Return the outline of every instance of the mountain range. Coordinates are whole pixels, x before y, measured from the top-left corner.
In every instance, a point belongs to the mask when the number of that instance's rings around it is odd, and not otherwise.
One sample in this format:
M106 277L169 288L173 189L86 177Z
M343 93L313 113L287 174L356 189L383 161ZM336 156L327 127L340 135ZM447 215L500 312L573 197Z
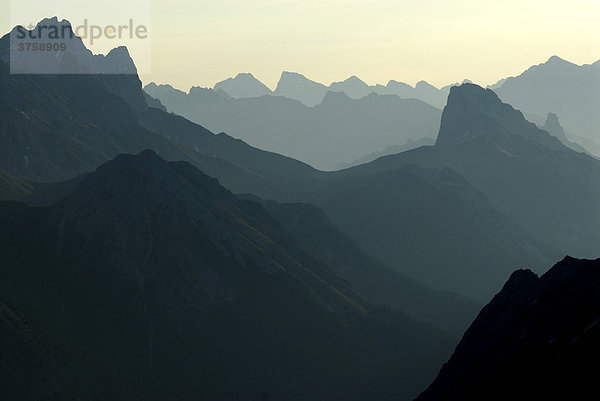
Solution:
M127 92L121 99L107 90L103 81L93 76L22 76L10 77L6 74L1 76L10 96L3 98L7 126L17 120L25 129L11 129L3 147L2 169L14 176L33 182L59 181L72 178L92 170L120 153L136 153L149 148L167 160L185 160L197 166L237 194L252 193L262 198L283 202L311 202L323 209L337 227L367 252L399 272L432 287L487 301L516 266L544 267L560 251L548 250L544 243L525 231L496 210L496 206L486 200L487 193L451 171L408 168L404 160L388 168L379 168L386 157L360 167L335 173L325 173L293 159L254 148L225 134L216 135L184 118L153 107L133 107L126 99L144 98L137 75L113 77L128 81ZM473 258L465 263L465 253L499 255L490 261ZM51 146L43 141L47 138L61 141L61 146ZM418 148L400 155L439 148L435 146ZM446 107L447 111L463 107L460 102ZM356 102L342 95L334 95L346 102ZM485 263L490 274L476 267ZM43 98L53 98L61 101L47 102ZM442 212L448 221L437 218ZM380 97L373 95L359 101ZM393 103L401 100L391 97ZM442 169L448 165L433 166Z
M266 96L238 99L228 96L221 90L193 88L186 94L167 85L148 84L143 90L151 96L157 99L169 110L203 126L214 132L224 132L253 146L295 158L323 170L332 170L342 163L347 163L391 145L401 145L409 139L420 140L425 137L434 138L438 128L441 111L421 101L412 99L404 100L396 96L371 94L359 99L352 99L342 92L327 92L321 103L314 107L308 107L295 100L279 96Z
M342 92L352 99L360 99L373 93L381 95L396 95L403 99L418 99L437 108L443 108L450 86L439 89L424 81L418 82L414 87L403 82L391 80L385 86L380 84L371 86L354 75L343 81L333 82L329 86L310 80L300 73L283 71L274 91L272 91L250 73L241 73L234 77L217 83L214 87L215 91L222 91L234 98L243 98L258 97L266 95L282 96L291 99L297 100L309 107L317 106L322 102L328 92Z
M438 90L422 83L413 88L397 82L372 88L356 77L326 87L296 74L285 73L274 93L247 73L219 83L214 90L194 88L188 94L166 86L150 85L145 93L136 72L121 67L135 65L124 47L103 56L92 56L76 37L70 51L47 62L56 74L11 74L10 34L0 39L0 399L118 400L414 400L577 398L592 390L598 346L598 261L566 258L548 271L547 267L567 254L592 258L600 244L600 163L573 139L571 127L562 127L567 109L520 112L496 94L512 80L500 81L493 90L466 83ZM330 149L331 161L319 154L320 163L349 163L353 167L325 172L291 157L252 146L241 139L203 127L171 111L192 104L189 114L212 114L258 139L264 127L279 127L266 142L283 146L304 131L312 149ZM443 91L443 112L419 99L401 99L400 92L418 90L435 98ZM69 24L54 17L39 24ZM291 96L317 103L309 107Z

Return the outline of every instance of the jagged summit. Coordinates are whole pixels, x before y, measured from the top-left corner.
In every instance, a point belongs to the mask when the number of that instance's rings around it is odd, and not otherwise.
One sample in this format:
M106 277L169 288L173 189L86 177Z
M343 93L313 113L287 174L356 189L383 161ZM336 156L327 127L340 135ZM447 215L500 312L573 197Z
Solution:
M303 75L295 72L283 71L274 93L275 95L287 97L288 98L297 100L310 107L320 104L328 88L324 85L311 80L307 78Z
M571 65L576 65L556 55L554 55L550 57L544 64L551 64L558 65L556 64Z
M0 54L3 61L10 64L11 71L14 75L19 73L32 74L118 74L137 75L137 69L126 47L122 46L113 49L106 55L94 54L85 45L80 37L73 31L71 23L67 19L60 20L56 17L44 19L36 24L33 28L17 26L0 40ZM51 51L25 52L18 51L18 43L24 40L23 35L32 35L36 36L36 41L64 46L64 49Z
M488 137L509 137L513 135L518 135L553 148L562 147L560 141L526 120L521 112L515 109L510 105L502 102L494 91L472 84L465 83L451 88L447 104L443 112L439 134L435 146L450 146L468 142L483 136Z
M541 128L560 140L563 144L568 145L569 141L563 128L560 123L558 115L554 113L550 112L547 116L545 123Z
M258 97L272 94L272 91L265 85L250 73L240 73L234 78L229 78L216 84L214 87L215 90L221 90L234 98L247 98Z

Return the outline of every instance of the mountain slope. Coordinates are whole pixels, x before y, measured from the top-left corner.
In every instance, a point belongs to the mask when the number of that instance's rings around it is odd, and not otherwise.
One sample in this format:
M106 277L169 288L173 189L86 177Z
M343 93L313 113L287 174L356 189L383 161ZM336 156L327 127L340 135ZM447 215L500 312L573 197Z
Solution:
M310 80L302 75L297 73L284 71L281 75L280 79L274 92L275 96L283 96L287 98L299 101L309 107L313 107L321 103L328 89L325 85Z
M25 318L6 305L0 302L0 393L4 401L39 400L59 399L67 401L88 400L149 400L150 398L121 374L102 365L88 356L77 346L54 338L38 328L29 320Z
M425 169L412 165L371 174L342 177L328 181L305 196L307 200L323 209L343 232L358 243L362 249L403 274L432 287L461 294L484 302L497 292L515 267L524 266L542 268L548 261L548 250L502 214L496 211L483 194L474 188L462 177L450 169Z
M533 272L521 270L514 273L499 294L486 306L466 333L449 362L445 364L435 382L416 400L423 401L477 400L588 399L595 391L596 367L600 361L600 260L578 260L567 257L539 279Z
M0 200L22 200L27 198L31 193L33 189L33 184L21 179L19 179L1 170L0 171Z
M332 270L374 303L388 306L409 313L417 319L441 328L454 335L460 336L472 321L482 306L478 303L451 293L433 290L422 285L404 276L362 251L355 242L346 237L321 210L311 204L301 203L280 204L272 201L262 201L272 215L278 219L296 240L300 246L327 264Z
M411 399L432 379L435 367L447 354L451 342L438 332L401 314L375 308L324 265L301 250L273 217L257 203L239 200L215 181L185 162L167 163L148 150L137 156L119 156L82 180L73 193L50 208L29 208L16 204L2 204L0 211L0 295L62 338L75 343L97 357L110 362L144 383L154 399L252 399L267 395L280 399L363 399L367 393L379 399Z

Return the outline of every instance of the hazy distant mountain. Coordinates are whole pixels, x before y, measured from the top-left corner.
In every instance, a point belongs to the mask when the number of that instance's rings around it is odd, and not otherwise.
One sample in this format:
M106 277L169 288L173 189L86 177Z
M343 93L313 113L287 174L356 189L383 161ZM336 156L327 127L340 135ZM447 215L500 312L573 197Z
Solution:
M593 155L593 156L600 157L600 143L592 139L574 135L570 135L576 142L580 144L584 147L586 151Z
M148 150L136 156L123 155L105 164L84 179L68 197L50 208L29 208L11 203L0 203L0 296L57 336L75 344L99 360L132 374L154 399L260 399L264 394L286 400L302 398L325 400L337 398L362 400L367 393L381 400L410 400L434 377L435 367L449 354L451 341L429 326L416 322L404 314L377 309L321 262L300 249L282 227L259 203L238 199L214 180L185 162L166 162Z
M559 118L555 113L548 113L546 120L544 125L540 127L551 135L557 138L566 146L578 152L592 153L579 144L570 140L569 139L566 134L560 123Z
M506 79L504 83L494 90L502 100L525 112L544 116L551 112L560 116L561 122L567 133L576 136L580 136L598 140L600 135L600 61L590 65L577 66L554 55L545 63L530 68L519 76Z
M384 95L396 95L403 99L418 99L440 109L444 107L449 90L452 85L439 89L424 81L420 81L413 87L405 83L392 80L385 86L379 84L371 86L366 83L356 76L352 76L343 81L335 82L328 86L311 80L298 73L283 71L275 91L272 91L250 74L240 74L235 78L230 78L213 86L215 91L221 90L234 98L249 98L270 95L282 96L299 101L310 108L321 104L328 91L343 92L352 99L360 99L373 93Z
M234 78L229 78L216 84L214 87L215 90L221 90L225 92L230 96L234 98L242 98L257 97L265 95L272 94L271 90L249 73L240 73Z
M335 82L330 85L329 88L330 91L339 92L343 92L349 97L355 99L359 99L364 97L374 92L376 92L369 85L355 76L352 76L347 79L343 81L339 82Z
M325 85L312 81L300 74L291 72L284 71L281 76L275 91L274 94L278 96L282 96L299 101L309 107L315 106L321 103L328 89Z
M262 201L263 205L277 218L296 240L301 247L324 262L337 274L373 302L407 312L418 320L430 323L445 330L454 335L461 336L481 308L480 304L452 293L434 290L405 277L361 250L359 246L338 229L322 210L310 204L304 203L288 203L280 204L273 201Z
M310 108L295 100L279 96L265 96L254 98L234 99L218 91L194 87L186 97L169 86L150 84L144 88L150 95L159 99L170 111L183 116L215 132L224 132L259 148L279 153L300 160L320 169L333 170L341 163L347 163L359 158L370 152L379 151L389 145L403 144L410 138L434 137L438 129L441 112L428 104L414 99L404 100L395 96L371 94L360 99L352 99L341 92L328 92L318 106Z
M556 138L525 120L520 112L501 102L492 90L485 90L475 85L466 84L452 89L443 116L440 130L435 147L423 147L397 155L387 156L368 164L345 171L346 175L366 175L397 168L407 163L413 163L426 167L450 167L454 169L485 194L496 208L521 226L536 238L562 251L580 256L593 256L600 245L600 213L596 205L600 202L600 162L585 154L576 152L566 147Z
M466 333L449 362L444 365L438 377L428 390L418 397L417 401L437 401L514 400L518 401L545 400L586 399L596 392L596 367L600 362L600 260L578 260L567 257L541 277L527 270L520 270L514 273L499 294L486 306Z

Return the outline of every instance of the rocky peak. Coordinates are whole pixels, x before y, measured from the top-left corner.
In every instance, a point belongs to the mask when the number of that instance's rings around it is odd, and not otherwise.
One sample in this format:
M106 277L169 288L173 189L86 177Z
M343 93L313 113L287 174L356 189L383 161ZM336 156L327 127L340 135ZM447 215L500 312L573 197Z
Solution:
M548 113L545 123L541 128L546 131L553 136L559 139L565 144L569 142L564 130L561 125L558 116L554 113Z
M483 136L509 138L514 135L518 135L556 149L563 149L561 142L525 119L522 113L508 104L502 102L494 91L472 84L465 83L451 88L446 107L443 112L439 134L435 146L451 146L465 143Z
M222 90L230 96L234 98L247 98L264 96L272 93L272 91L250 73L240 73L234 78L229 78L216 84L214 87L215 90Z

